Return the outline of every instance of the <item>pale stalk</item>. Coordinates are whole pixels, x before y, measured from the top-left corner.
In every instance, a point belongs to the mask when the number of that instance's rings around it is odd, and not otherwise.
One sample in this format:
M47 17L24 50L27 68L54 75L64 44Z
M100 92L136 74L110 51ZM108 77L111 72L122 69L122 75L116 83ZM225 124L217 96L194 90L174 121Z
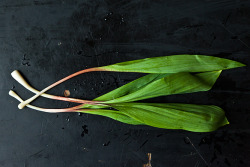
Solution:
M60 109L52 109L42 108L28 104L26 106L29 108L40 111L45 112L52 113L67 112L77 112L79 110L83 111L86 110L91 111L91 109L81 109L80 107L84 106L82 105L84 104L73 107ZM15 93L14 91L10 90L9 93L9 95L13 97L19 101L19 102L23 102L22 98Z
M38 97L47 91L63 82L76 76L84 73L98 71L106 71L105 69L99 68L91 68L83 70L82 70L68 76L58 81L47 87L41 91L37 93L37 94L30 98L20 103L18 106L19 109L23 109L26 105L30 103Z
M100 101L83 100L81 99L71 98L59 96L52 95L44 93L40 95L46 98L57 100L67 101L72 102L86 104L96 104L102 102ZM16 70L12 72L11 75L15 80L27 89L32 92L36 94L40 92L41 91L39 91L34 88L29 84L27 82L22 76L19 72L19 71Z

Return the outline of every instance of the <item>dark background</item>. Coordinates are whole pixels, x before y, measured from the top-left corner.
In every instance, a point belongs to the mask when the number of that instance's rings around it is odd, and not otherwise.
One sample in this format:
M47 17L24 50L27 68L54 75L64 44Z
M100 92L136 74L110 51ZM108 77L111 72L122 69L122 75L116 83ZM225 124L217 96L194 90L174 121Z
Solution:
M250 166L250 125L250 89L249 60L250 47L250 1L244 0L203 1L157 0L128 0L120 1L108 0L104 1L98 0L0 0L0 7L0 152L0 167L7 167L103 167L140 167L147 162L147 153L152 153L152 167L202 167L206 166L227 167L245 167ZM135 126L123 124L108 118L92 115L72 113L49 114L36 111L26 108L22 110L17 109L18 102L7 94L11 88L26 100L33 95L10 77L10 73L14 70L18 69L34 87L40 90L54 82L76 71L91 67L101 66L124 61L150 57L185 53L193 54L202 54L226 58L242 62L249 66L245 67L224 71L211 91L197 93L156 98L147 101L154 102L175 102L218 105L224 109L231 124L211 133L195 133L178 130L167 130L144 126ZM126 73L95 72L79 76L58 86L49 92L62 96L65 89L71 90L71 97L87 99L92 99L139 77L142 74ZM39 98L33 104L41 107L50 108L56 107L61 108L73 106L72 104Z

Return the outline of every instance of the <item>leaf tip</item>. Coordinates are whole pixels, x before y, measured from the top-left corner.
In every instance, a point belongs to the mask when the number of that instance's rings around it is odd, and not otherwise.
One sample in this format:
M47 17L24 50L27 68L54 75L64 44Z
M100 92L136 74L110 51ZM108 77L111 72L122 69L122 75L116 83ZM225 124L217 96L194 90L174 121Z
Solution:
M247 65L239 62L235 62L233 69L234 68L235 68L247 66Z
M225 117L224 121L224 125L226 125L230 124L230 123L226 117Z

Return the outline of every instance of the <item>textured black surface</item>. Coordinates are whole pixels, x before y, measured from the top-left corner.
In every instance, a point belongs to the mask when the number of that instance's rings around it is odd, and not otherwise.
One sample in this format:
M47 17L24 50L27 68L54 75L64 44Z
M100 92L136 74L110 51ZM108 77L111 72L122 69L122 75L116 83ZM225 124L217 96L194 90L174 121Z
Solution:
M245 0L201 1L186 1L142 0L120 1L108 0L104 1L92 0L81 1L71 0L0 0L0 7L0 145L0 166L7 167L70 167L121 167L138 167L147 163L147 153L152 153L152 167L202 167L206 166L227 167L245 167L250 166L250 126L250 90L249 86L250 80L249 70L250 60L250 1ZM211 55L235 60L245 63L248 67L224 71L212 90L207 92L156 98L147 101L156 102L177 102L203 104L214 104L223 108L231 124L211 133L194 133L178 130L166 130L143 126L135 126L123 124L104 117L84 114L80 116L76 113L51 114L39 112L26 108L22 110L17 109L18 101L8 96L8 90L13 89L24 99L29 98L32 94L17 83L10 75L13 70L18 69L34 87L40 90L67 75L82 69L124 61L148 57L178 54L182 53ZM97 72L77 77L58 86L49 92L62 96L65 89L70 90L72 97L91 99L126 83L140 76L140 74ZM40 98L32 104L48 108L57 107L62 108L73 105L66 102L57 102Z

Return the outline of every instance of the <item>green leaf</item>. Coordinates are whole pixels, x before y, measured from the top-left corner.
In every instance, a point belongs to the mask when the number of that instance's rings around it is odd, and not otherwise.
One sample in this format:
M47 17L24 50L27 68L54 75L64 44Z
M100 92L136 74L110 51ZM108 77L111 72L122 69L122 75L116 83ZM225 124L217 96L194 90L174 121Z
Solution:
M212 105L204 105L186 104L170 103L166 104L156 103L157 104L151 103L121 103L119 104L112 104L112 107L127 115L132 118L147 125L159 128L170 129L181 129L194 132L210 132L215 130L220 127L229 123L226 118L223 110L219 107Z
M129 72L152 73L167 73L190 72L200 72L213 71L229 69L239 67L245 66L244 64L231 60L227 59L210 56L200 55L191 55L186 54L182 55L177 55L158 57L149 58L123 62L111 65L100 67L97 68L109 71Z
M85 108L94 109L102 109L107 108L107 106L101 105L88 104L84 104L79 108L83 108L87 109Z
M170 74L149 74L145 76L144 76L133 81L114 90L99 97L93 100L100 101L106 101L115 99L132 93L137 91L149 84L168 75Z
M106 94L94 99L100 101L105 101L104 103L108 104L113 103L128 102L141 100L155 97L168 95L175 94L187 93L210 90L216 81L222 71L213 71L211 72L207 72L195 74L186 73L166 74L150 74L127 84Z
M98 101L106 101L118 98L125 95L129 94L138 90L145 86L154 81L162 78L168 75L169 74L149 74L145 76L144 76L133 81L114 90L110 92L98 97L93 100ZM106 106L94 105L89 104L85 104L80 108L94 108L92 109L101 108L106 108Z
M136 125L141 125L145 124L128 116L119 111L114 110L102 109L91 109L89 110L80 110L77 112L86 113L97 115L99 115L111 118L117 121L118 121L129 124Z

